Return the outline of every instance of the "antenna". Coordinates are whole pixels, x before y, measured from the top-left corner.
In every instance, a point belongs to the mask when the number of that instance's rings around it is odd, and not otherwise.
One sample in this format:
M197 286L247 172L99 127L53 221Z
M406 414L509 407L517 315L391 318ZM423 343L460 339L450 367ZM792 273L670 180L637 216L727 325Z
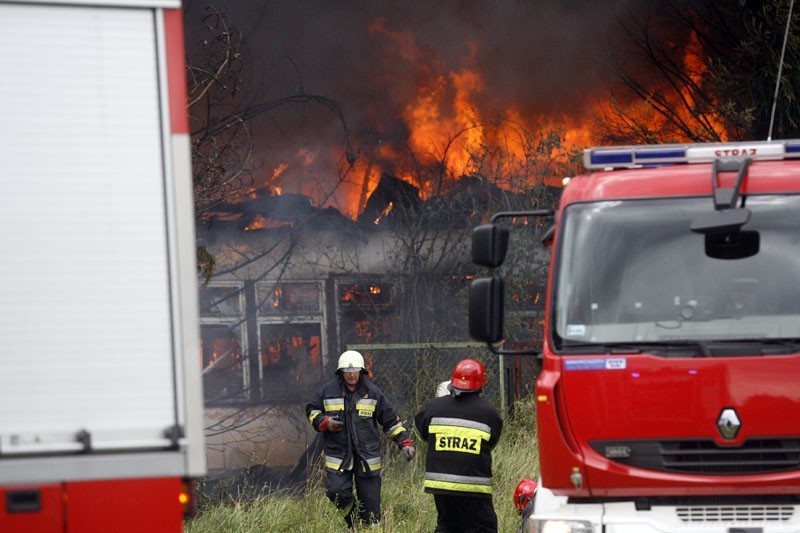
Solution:
M771 141L775 114L781 76L787 42L788 38L792 15L794 0L791 0L789 10L782 49L776 83L776 87L772 107L768 136L766 141Z

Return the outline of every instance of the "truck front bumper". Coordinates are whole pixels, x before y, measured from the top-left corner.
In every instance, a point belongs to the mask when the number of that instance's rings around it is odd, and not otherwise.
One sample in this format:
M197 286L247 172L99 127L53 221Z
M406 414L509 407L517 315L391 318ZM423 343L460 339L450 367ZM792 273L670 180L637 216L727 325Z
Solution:
M549 490L540 485L536 494L533 512L522 520L521 532L530 533L685 533L692 532L715 533L800 533L800 505L781 504L693 505L653 505L647 509L639 510L633 501L606 503L567 503L567 498L555 495Z

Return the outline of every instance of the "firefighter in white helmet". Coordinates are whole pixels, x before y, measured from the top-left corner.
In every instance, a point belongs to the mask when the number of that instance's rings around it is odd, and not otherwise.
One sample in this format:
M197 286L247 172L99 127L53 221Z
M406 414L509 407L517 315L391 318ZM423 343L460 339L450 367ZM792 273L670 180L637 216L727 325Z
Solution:
M324 463L326 474L326 495L342 513L348 526L352 528L357 517L364 525L378 524L380 520L381 480L381 465L379 424L385 434L394 441L409 461L415 457L415 448L394 407L385 395L370 379L361 354L353 350L347 350L340 355L335 378L325 383L306 406L306 413L314 429L322 433L325 454ZM354 483L357 499L353 494Z

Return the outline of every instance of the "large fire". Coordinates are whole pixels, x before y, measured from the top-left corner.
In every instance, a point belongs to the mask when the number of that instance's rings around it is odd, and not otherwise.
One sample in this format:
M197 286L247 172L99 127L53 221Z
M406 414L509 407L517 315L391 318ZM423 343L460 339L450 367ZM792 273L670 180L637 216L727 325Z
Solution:
M411 33L392 29L384 18L375 18L369 25L369 34L388 42L395 55L395 62L403 62L409 71L392 70L398 81L377 80L399 93L394 100L403 103L397 106L393 131L403 131L403 135L375 136L359 145L347 158L340 142L324 142L296 147L291 159L271 162L261 171L250 197L266 192L274 196L286 192L309 196L317 208L334 207L353 220L358 217L383 176L387 174L414 186L423 200L441 194L463 176L486 176L523 175L512 185L501 183L503 187L529 188L539 183L560 186L574 154L604 138L597 119L609 110L608 97L588 91L582 112L567 107L544 112L534 106L523 107L518 101L499 102L487 93L490 85L475 58L478 44L471 42L465 45L457 64L440 59L433 50L421 48ZM692 85L701 86L708 73L697 37L691 34L683 44L684 56L682 68ZM665 117L643 103L615 102L631 120L640 121L650 131L661 131ZM691 110L702 103L694 101L696 94L683 89L661 102L664 107L689 124ZM702 117L721 140L726 137L722 121L711 112ZM559 140L545 152L535 140L553 131ZM271 228L269 220L257 219L247 229ZM375 131L380 132L386 116L373 118ZM385 212L374 220L379 222Z

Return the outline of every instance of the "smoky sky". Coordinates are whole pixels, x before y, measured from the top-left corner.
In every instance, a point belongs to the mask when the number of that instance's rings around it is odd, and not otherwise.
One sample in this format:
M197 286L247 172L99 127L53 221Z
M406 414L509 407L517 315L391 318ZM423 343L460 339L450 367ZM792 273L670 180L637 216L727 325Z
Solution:
M618 81L609 67L610 48L620 44L619 18L628 13L630 2L573 0L485 1L366 1L296 0L275 2L228 0L210 4L227 12L232 23L245 35L244 56L250 76L266 75L269 84L279 86L281 75L294 82L288 68L275 67L289 57L299 70L305 92L326 95L340 102L349 118L362 127L388 126L423 77L468 69L479 71L485 85L479 97L485 110L502 109L511 103L526 113L576 113L576 108L599 97ZM192 26L208 4L194 0L187 3L186 25L188 35L194 34Z
M244 34L242 75L247 93L266 99L299 90L332 98L341 105L354 145L372 137L401 143L409 132L401 116L420 94L419 88L436 80L452 91L453 76L469 72L479 73L481 84L472 94L477 111L483 119L512 107L529 120L541 115L577 117L606 97L618 80L609 65L610 50L621 46L620 18L629 14L636 0L523 0L369 1L298 0L269 2L246 0L230 0L211 3L214 7L227 13L232 24ZM191 58L198 35L199 20L209 3L191 0L184 5L188 53ZM335 119L303 116L306 140L327 135L336 137L339 125ZM262 151L279 150L281 142L298 134L289 127L279 137L265 135L276 124L266 121L256 126L255 136L264 135Z

